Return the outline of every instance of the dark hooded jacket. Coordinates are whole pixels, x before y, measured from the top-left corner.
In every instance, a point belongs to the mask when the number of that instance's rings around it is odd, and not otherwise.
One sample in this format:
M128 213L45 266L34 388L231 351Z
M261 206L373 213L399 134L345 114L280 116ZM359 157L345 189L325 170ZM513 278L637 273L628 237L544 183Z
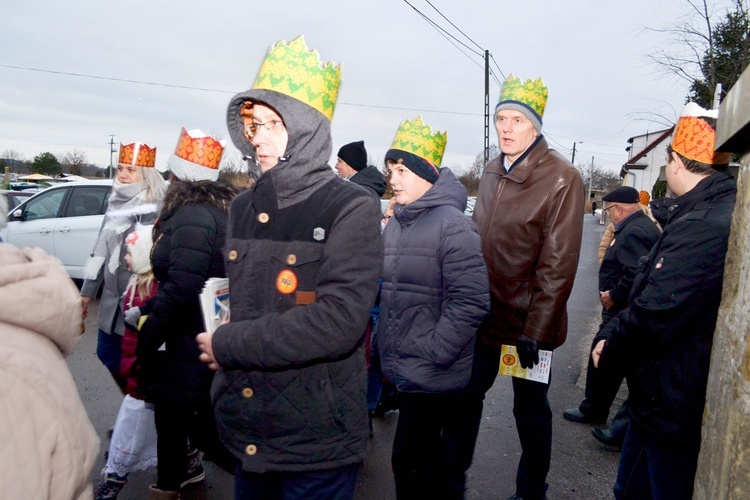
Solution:
M729 174L718 172L703 179L689 192L675 199L658 200L652 203L653 213L664 229L649 255L643 262L633 283L628 307L607 323L595 340L608 339L599 363L601 370L617 370L626 374L629 390L628 406L634 419L656 437L685 445L699 446L712 343L722 291L724 264L736 191L735 181Z
M215 378L212 393L218 429L223 442L241 462L244 470L254 472L324 470L362 462L369 434L365 400L366 378L363 335L376 294L382 259L378 202L364 190L338 177L326 163L331 153L330 123L322 114L297 100L272 91L251 90L233 97L228 109L228 126L235 145L251 160L250 169L257 182L232 203L225 256L231 296L231 322L216 329L212 342L214 355L221 367ZM284 159L261 175L253 160L255 152L245 135L239 108L249 99L274 107L284 121L289 137Z
M164 206L154 227L153 246L151 253L152 268L158 284L158 291L141 310L141 315L149 315L139 331L137 355L140 364L139 387L149 401L194 404L207 400L213 375L206 365L198 360L200 353L195 337L205 330L199 300L199 295L206 280L211 277L225 277L222 251L229 205L236 192L234 188L210 181L189 182L173 181L166 195Z
M381 172L374 166L370 165L353 175L349 180L354 183L367 188L372 194L378 198L382 197L386 190L386 183L385 178Z
M382 276L381 313L376 340L383 373L401 392L438 393L460 389L466 386L471 375L476 331L489 310L489 286L487 272L481 251L481 241L475 225L463 212L466 205L466 190L450 170L442 169L438 180L422 197L407 205L395 205L394 218L386 227L383 235L385 250Z

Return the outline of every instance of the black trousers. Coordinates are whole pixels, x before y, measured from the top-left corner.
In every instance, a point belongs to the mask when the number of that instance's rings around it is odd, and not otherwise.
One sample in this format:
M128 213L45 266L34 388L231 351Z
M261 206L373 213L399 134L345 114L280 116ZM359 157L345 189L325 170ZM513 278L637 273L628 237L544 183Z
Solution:
M516 476L516 493L525 499L533 500L546 498L546 478L549 470L551 458L552 415L547 394L550 385L513 377L514 403L513 411L522 451ZM476 422L477 431L481 420L482 404L486 393L492 386L499 371L500 351L478 340L475 351L472 378L466 391L473 404L468 405L468 410L477 414L468 419L472 422ZM470 448L473 455L474 442Z
M466 486L465 474L471 464L481 416L482 401L469 397L463 390L447 393L423 394L398 393L399 415L392 453L392 464L398 499L434 498L439 499L462 499Z
M613 402L616 397L624 378L624 374L616 373L603 373L594 366L590 354L595 345L592 341L592 346L589 352L586 379L585 394L585 399L579 404L579 410L586 415L596 418L607 419ZM602 310L602 322L599 330L611 319L617 314L606 310Z

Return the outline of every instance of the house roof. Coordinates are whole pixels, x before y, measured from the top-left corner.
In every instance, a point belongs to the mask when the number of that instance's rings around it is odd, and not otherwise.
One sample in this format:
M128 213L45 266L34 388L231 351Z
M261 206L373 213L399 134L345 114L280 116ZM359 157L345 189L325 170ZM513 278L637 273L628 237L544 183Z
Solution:
M639 152L630 158L627 162L623 164L620 174L622 178L629 169L637 169L644 170L648 165L636 163L644 157L657 146L672 134L674 130L674 126L670 127L671 128L666 129L644 148ZM632 143L632 137L627 141Z

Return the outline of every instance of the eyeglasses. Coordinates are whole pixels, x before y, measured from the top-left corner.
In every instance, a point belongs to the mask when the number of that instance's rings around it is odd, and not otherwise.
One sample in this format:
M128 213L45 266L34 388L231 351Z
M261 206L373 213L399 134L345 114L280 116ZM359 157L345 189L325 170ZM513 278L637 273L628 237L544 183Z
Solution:
M613 208L618 207L618 205L611 205L604 209L603 208L603 212L607 215L609 215L610 210Z
M283 121L277 120L273 120L263 123L259 123L253 122L245 126L245 130L249 137L253 137L261 127L270 135L276 136L282 134L284 130L284 126Z

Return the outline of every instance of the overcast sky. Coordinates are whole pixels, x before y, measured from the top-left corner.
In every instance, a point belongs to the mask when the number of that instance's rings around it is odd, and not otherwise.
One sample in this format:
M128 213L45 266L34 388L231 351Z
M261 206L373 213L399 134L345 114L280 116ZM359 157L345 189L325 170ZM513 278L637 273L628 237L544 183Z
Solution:
M319 51L324 62L343 63L343 81L333 120L333 161L340 145L364 138L371 162L381 163L401 120L421 115L433 128L449 132L443 166L465 168L483 148L484 62L475 52L491 51L490 101L493 111L499 95L499 82L512 73L524 79L542 77L550 90L542 129L552 146L570 158L573 142L578 140L576 162L591 162L616 171L627 159L627 138L666 127L660 124L634 120L633 114L650 110L674 119L686 96L686 84L664 77L645 55L665 41L641 28L662 26L687 12L683 0L632 0L624 2L538 0L533 2L494 0L408 0L414 7L452 33L469 47L450 42L403 0L226 0L200 1L4 0L0 25L0 153L13 149L28 159L49 150L60 159L75 148L86 151L88 161L104 167L110 163L110 135L114 135L115 144L141 141L158 148L156 166L163 170L183 127L195 128L227 140L226 107L231 95L250 88L270 44L304 34L309 47ZM476 43L466 40L442 17L441 13ZM489 142L497 144L494 127Z

